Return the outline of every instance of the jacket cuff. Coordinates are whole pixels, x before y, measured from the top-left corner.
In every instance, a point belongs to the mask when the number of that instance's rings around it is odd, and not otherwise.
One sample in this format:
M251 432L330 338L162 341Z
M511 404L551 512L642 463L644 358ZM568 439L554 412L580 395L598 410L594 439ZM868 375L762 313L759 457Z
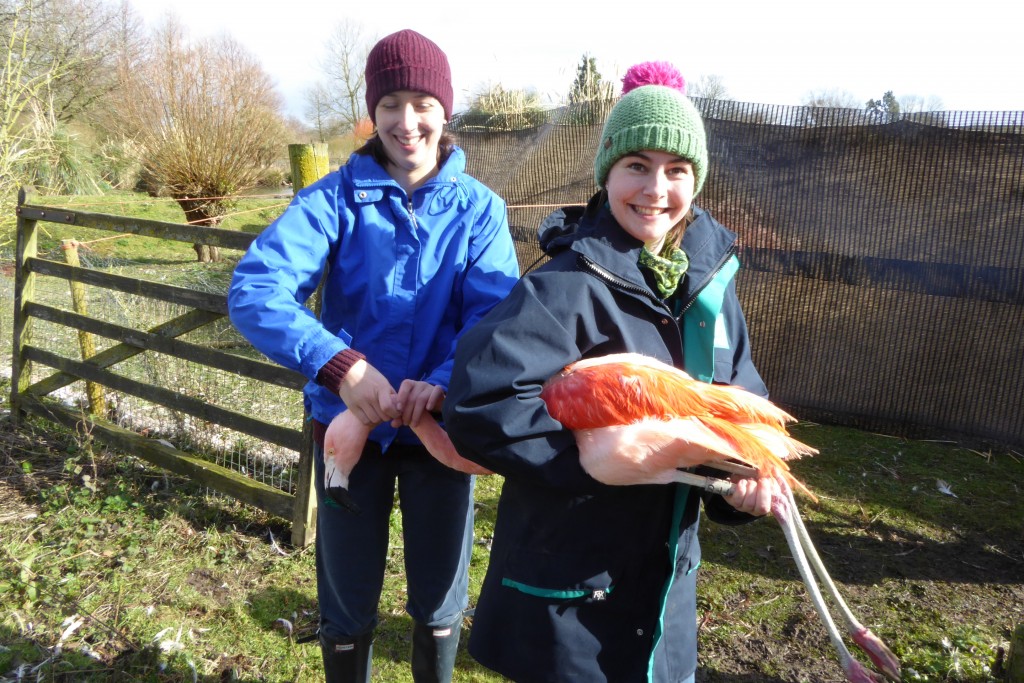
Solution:
M705 492L702 496L704 503L704 509L709 519L714 522L726 526L733 526L746 524L762 518L735 509L725 501L725 499L718 495Z
M343 380L353 365L360 360L366 359L363 354L351 348L347 348L334 356L317 372L316 383L328 389L338 395Z

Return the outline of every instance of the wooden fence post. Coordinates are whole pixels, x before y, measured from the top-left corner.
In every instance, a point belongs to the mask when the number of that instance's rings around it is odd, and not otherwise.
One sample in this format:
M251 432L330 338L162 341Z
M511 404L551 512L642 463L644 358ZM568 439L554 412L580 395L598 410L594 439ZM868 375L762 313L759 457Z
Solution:
M1024 622L1017 624L1012 635L1008 659L1006 663L1006 675L1005 679L1006 683L1024 683Z
M302 443L299 452L299 464L292 521L292 532L291 541L294 546L301 547L313 542L316 528L315 524L317 507L314 484L315 469L313 459L312 421L304 420ZM297 192L318 180L329 172L328 146L325 142L311 144L289 144L289 158L291 163L293 192ZM311 299L310 305L314 313L319 316L322 286L322 282Z
M32 188L22 187L18 194L17 225L16 267L14 297L12 370L11 387L11 408L12 420L16 426L20 420L20 394L31 384L31 362L24 358L24 349L31 341L31 320L24 311L34 295L35 274L29 271L26 264L27 260L38 256L38 236L37 221L24 218L20 208L28 202Z
M103 386L95 382L86 381L86 391L90 412L94 415L102 416L106 415L106 407ZM87 304L84 284L69 279L73 308L77 314L87 317ZM95 347L92 334L79 329L78 336L82 360L87 361L95 355ZM80 261L78 251L79 243L75 240L66 239L61 242L67 264L74 267L80 267Z
M292 184L293 192L296 192L318 180L329 172L328 144L324 142L307 144L292 144L288 146L292 177Z

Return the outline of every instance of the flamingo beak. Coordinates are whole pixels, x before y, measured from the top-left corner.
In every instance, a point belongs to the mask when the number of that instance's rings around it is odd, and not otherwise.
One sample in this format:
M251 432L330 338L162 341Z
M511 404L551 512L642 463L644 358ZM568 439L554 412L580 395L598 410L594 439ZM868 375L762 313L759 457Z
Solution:
M343 509L355 515L361 515L362 512L360 506L356 503L347 489L340 486L332 486L325 488L325 492L327 499Z

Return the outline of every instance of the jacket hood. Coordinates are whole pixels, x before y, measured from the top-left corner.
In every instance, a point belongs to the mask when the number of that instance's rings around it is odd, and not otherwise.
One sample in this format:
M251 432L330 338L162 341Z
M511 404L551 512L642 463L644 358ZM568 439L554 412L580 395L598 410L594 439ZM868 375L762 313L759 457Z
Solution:
M547 255L552 256L565 249L573 242L582 236L593 232L592 228L598 221L588 220L588 227L582 227L584 217L591 218L596 217L606 202L606 195L605 191L600 191L590 198L585 207L577 206L568 206L555 210L542 221L538 229L539 246Z
M542 223L538 233L541 248L551 258L563 252L573 252L636 287L649 289L637 264L643 244L620 227L607 205L606 192L600 191L594 195L585 207L564 207L551 213Z

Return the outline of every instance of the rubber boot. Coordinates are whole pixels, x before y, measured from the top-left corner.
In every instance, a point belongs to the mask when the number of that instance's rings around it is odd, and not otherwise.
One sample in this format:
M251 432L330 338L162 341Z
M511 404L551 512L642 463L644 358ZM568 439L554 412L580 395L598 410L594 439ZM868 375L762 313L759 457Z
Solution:
M330 639L321 631L319 637L325 672L325 683L370 683L373 636L373 632L352 638Z
M430 627L415 623L413 630L412 673L414 683L451 683L457 653L462 621L461 616L458 621L447 627Z

